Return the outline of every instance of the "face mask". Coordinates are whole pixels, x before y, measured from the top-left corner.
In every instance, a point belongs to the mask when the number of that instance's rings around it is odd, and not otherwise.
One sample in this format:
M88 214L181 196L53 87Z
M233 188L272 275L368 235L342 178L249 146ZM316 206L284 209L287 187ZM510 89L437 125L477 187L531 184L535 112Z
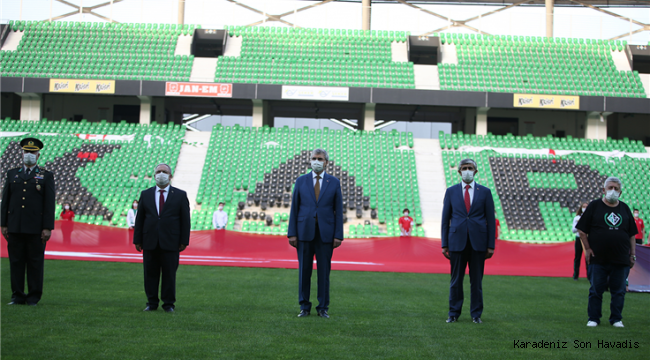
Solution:
M69 210L70 207L66 205L65 207L64 205L64 208L65 210Z
M223 210L224 207L223 206L219 206L218 208L220 211Z
M170 176L168 174L164 173L159 173L155 175L155 181L158 186L162 188L162 187L166 187L169 183Z
M409 213L408 212L404 212L404 216L409 216Z
M583 213L587 210L586 209L584 206L582 209L582 213Z
M469 183L473 181L474 175L474 171L470 170L463 170L465 171L461 171L462 180L467 183Z
M133 206L134 209L137 209L138 205L137 203L134 203Z
M24 153L24 164L28 166L32 166L32 165L36 164L36 160L37 158L36 154L30 153Z
M639 217L639 213L634 213L634 217L637 218Z
M611 204L615 203L618 199L620 195L620 193L615 190L609 190L606 192L605 199Z
M324 162L317 160L312 160L311 163L312 168L315 172L320 173L323 169Z

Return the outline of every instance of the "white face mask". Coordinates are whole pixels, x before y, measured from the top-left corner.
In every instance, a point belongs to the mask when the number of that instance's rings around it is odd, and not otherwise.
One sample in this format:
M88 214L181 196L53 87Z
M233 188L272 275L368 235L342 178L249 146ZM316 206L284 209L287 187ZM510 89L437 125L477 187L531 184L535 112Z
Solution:
M608 190L606 193L605 197L606 201L612 204L616 203L620 195L620 193L615 190Z
M137 203L134 203L133 206L134 209L137 209L138 205Z
M64 207L65 210L69 210L71 208L67 205L65 206Z
M30 153L24 153L24 164L30 167L36 164L36 160L37 158L36 154Z
M582 213L583 213L587 210L586 209L584 206L582 209Z
M164 173L159 173L155 175L155 181L158 186L162 188L167 186L168 185L170 181L170 177L168 174Z
M409 216L409 213L407 212L402 213L405 215L403 216Z
M637 218L639 217L639 213L634 213L634 217Z
M219 206L218 208L220 211L223 210L224 207L223 206Z
M312 160L311 162L311 166L314 171L318 173L319 173L323 170L324 166L324 162L317 160Z
M467 183L471 183L473 181L474 177L474 171L470 170L463 170L465 171L461 171L462 180Z

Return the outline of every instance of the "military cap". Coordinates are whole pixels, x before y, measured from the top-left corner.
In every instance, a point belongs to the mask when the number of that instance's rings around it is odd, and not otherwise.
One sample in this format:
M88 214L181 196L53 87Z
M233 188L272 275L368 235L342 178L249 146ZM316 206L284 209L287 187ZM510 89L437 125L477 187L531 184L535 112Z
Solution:
M39 140L35 138L25 138L20 142L20 146L21 146L23 150L30 151L37 151L41 150L44 146L42 142Z

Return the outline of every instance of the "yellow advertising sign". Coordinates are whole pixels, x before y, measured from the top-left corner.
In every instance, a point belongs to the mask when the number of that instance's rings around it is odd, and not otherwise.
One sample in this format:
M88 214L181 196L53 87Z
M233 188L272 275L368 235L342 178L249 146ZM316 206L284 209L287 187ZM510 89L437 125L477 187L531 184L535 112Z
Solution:
M50 92L73 93L111 94L115 93L115 80L91 80L69 79L50 79Z
M514 107L521 108L555 109L562 109L579 110L579 96L561 95L550 95L528 94L514 94Z

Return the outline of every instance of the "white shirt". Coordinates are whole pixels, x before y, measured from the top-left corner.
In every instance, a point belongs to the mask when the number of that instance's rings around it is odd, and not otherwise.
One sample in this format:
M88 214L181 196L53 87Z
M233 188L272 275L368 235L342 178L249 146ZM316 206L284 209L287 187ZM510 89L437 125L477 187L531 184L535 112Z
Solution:
M216 230L216 228L221 228L225 227L228 221L228 216L226 212L222 210L218 210L214 212L213 217L213 226Z
M325 174L325 171L323 170L320 175L316 174L316 172L312 171L313 181L313 185L315 188L316 182L316 176L320 176L321 178L318 180L319 182L320 187L322 190L323 178Z
M581 217L581 215L576 215L574 218L573 222L572 231L576 236L579 236L578 229L577 231L576 226L579 221Z
M30 172L30 175L34 170L34 169L36 166L36 164L32 165L34 166L29 167L25 165L24 166L24 170L26 174L27 170L28 168Z
M469 184L464 183L466 182L461 182L462 192L462 199L464 203L465 194L466 190L465 187L470 184L470 188L468 189L469 193L470 201L470 207L473 202L474 192L476 185L475 181L473 181Z
M155 202L156 208L157 212L158 212L160 208L159 203L160 194L160 190L164 190L163 195L165 203L167 202L167 200L169 192L170 185L169 184L163 189L162 189L157 186L156 185ZM159 216L161 215L159 214L158 214Z
M134 227L135 223L136 214L136 210L132 209L129 209L127 213L127 226L130 227Z

